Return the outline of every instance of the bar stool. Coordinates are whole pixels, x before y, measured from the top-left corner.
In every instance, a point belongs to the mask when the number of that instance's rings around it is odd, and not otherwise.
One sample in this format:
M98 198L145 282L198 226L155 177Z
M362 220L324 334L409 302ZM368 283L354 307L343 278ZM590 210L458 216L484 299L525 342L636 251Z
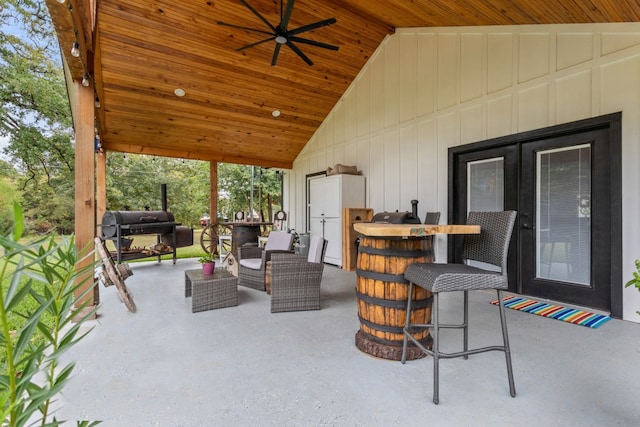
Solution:
M463 247L463 257L465 264L413 263L406 270L404 276L409 282L405 325L403 329L403 348L401 362L405 363L409 338L420 350L433 357L433 403L439 404L439 359L445 358L463 357L467 360L468 355L491 351L503 351L505 355L510 393L512 397L516 396L502 291L508 287L507 266L508 249L516 216L516 211L503 212L470 212L466 224L481 225L481 234L465 236ZM468 349L468 290L496 289L497 293L503 340L503 345L482 347L473 349ZM459 324L441 324L439 320L439 293L460 291L464 294L463 322ZM418 286L433 293L432 322L427 324L413 324L410 319L412 294L414 286ZM463 329L463 351L452 353L440 352L440 328ZM432 329L433 345L430 351L411 335L426 328ZM478 261L498 267L500 272L490 271L469 265L467 261Z

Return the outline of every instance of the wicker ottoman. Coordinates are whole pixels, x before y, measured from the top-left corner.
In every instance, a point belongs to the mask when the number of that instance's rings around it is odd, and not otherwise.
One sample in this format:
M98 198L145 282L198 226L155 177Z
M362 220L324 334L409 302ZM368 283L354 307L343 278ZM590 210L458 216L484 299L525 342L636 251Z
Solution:
M196 312L227 307L238 305L237 286L237 278L223 268L216 268L212 275L204 275L201 269L185 271L185 297L192 297L192 312Z

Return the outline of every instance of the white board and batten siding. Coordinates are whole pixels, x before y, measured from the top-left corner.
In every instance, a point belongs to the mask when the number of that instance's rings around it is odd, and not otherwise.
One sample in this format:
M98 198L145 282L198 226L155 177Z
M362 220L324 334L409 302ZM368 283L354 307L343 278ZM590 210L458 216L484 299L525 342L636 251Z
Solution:
M410 199L418 199L420 217L427 211L440 211L443 219L447 217L447 151L449 147L622 111L623 169L623 277L630 278L634 268L634 260L640 257L640 222L637 218L640 205L640 23L592 24L398 29L395 34L386 38L296 160L285 181L285 203L294 227L303 228L305 219L305 176L338 163L357 166L367 179L366 206L376 211L411 210ZM624 288L624 319L640 322L640 292ZM436 259L446 259L446 241L438 238Z

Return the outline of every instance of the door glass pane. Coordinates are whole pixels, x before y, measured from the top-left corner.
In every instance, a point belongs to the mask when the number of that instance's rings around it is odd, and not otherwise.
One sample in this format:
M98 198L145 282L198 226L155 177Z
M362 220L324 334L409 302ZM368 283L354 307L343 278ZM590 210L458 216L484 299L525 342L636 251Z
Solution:
M536 272L538 278L570 282L575 284L590 285L590 252L591 242L590 219L591 181L591 146L587 144L565 148L537 152L536 203Z
M495 158L472 162L467 162L467 190L468 198L467 202L468 212L497 211L504 211L504 157Z

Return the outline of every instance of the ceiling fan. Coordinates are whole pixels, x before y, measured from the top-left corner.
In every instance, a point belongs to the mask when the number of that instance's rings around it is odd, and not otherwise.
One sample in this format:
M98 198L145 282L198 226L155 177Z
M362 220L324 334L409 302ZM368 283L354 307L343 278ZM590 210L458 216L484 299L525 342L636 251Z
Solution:
M239 48L235 51L241 51L272 40L276 41L271 63L272 67L276 65L281 46L286 45L292 50L310 66L314 64L298 47L295 43L301 43L336 51L338 50L338 46L328 44L305 38L298 36L299 34L333 24L337 22L335 17L309 24L290 30L288 29L288 25L292 12L294 6L295 0L288 0L283 12L283 0L280 1L280 22L275 27L267 20L255 9L244 0L238 0L248 9L262 21L268 27L270 31L261 30L227 23L219 21L216 24L269 35L269 37Z

